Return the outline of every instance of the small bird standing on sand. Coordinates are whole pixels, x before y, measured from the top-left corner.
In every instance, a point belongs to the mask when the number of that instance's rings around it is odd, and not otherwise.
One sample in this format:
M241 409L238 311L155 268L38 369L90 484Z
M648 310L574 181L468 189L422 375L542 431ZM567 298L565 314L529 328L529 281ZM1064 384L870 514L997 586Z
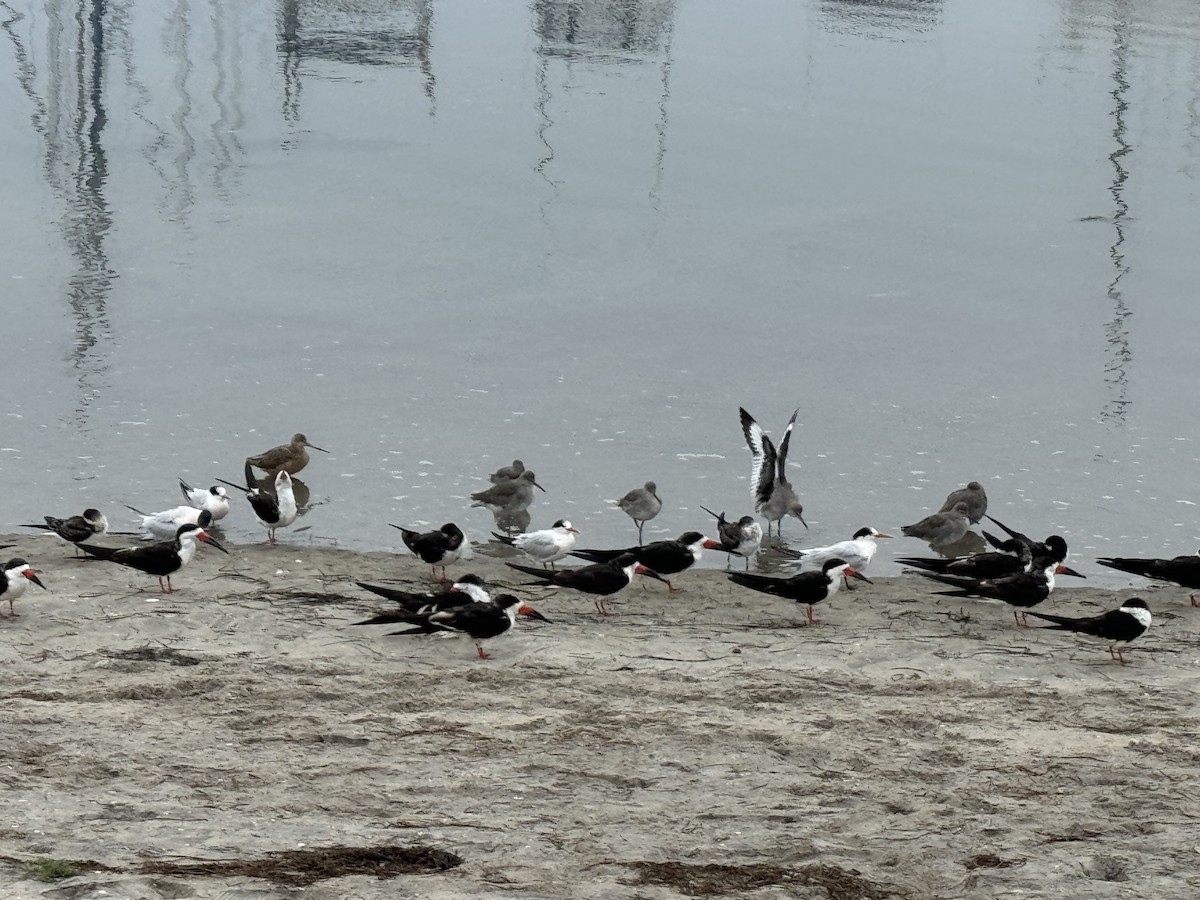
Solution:
M964 487L951 492L946 498L938 512L947 512L953 509L958 503L963 502L967 504L967 513L971 524L976 524L982 520L987 510L987 497L983 486L977 481L971 481Z
M213 517L208 511L190 506L179 506L151 514L147 514L129 505L125 506L140 517L143 534L146 538L160 541L173 539L181 525L192 524L205 528L212 524Z
M493 532L493 536L500 542L514 547L544 566L549 565L552 570L556 568L555 563L564 558L574 549L579 531L566 520L557 520L551 528L509 536L503 535Z
M733 522L726 520L724 513L715 513L701 505L701 509L717 518L717 530L720 547L714 548L728 553L726 570L730 568L733 555L744 557L746 570L748 570L750 560L760 549L763 535L762 528L752 516L744 516Z
M230 504L226 488L218 485L206 489L190 487L183 479L179 479L181 492L189 506L209 512L213 522L219 521L227 515L230 509Z
M686 532L677 539L657 541L635 547L609 550L583 549L573 551L572 555L594 562L602 563L629 556L659 576L667 585L669 593L678 592L667 576L678 574L690 568L701 559L703 549L721 549L720 544L697 532Z
M929 572L918 572L924 577L954 587L952 591L938 591L939 595L957 597L976 597L986 599L1001 600L1013 607L1014 622L1021 627L1027 627L1027 610L1045 600L1055 588L1055 574L1065 574L1080 577L1078 573L1049 557L1041 557L1032 561L1029 571L991 579L984 579L941 574Z
M81 549L97 559L117 563L158 577L161 590L165 593L174 592L170 576L180 570L192 560L198 548L198 541L209 543L224 553L229 553L219 542L197 525L186 524L180 526L174 539L143 546L112 548L86 544L80 544Z
M1190 602L1193 607L1200 607L1194 592L1200 588L1200 549L1196 554L1179 556L1172 558L1100 558L1096 561L1102 565L1113 569L1147 578L1172 582L1192 591Z
M654 481L646 481L643 487L631 490L617 502L618 507L633 519L637 527L639 544L643 544L643 528L645 523L658 515L662 508L662 503L657 494L657 488Z
M438 582L448 582L446 575L446 566L456 561L461 557L466 545L465 536L461 529L453 523L446 523L438 530L421 533L389 523L392 527L402 531L402 540L406 547L431 567L431 576ZM442 571L440 578L435 570L440 567Z
M869 565L877 550L877 538L890 539L892 536L868 526L858 529L850 540L838 542L830 546L797 551L797 555L805 562L820 565L832 558L840 558L845 560L857 571L862 571Z
M777 578L747 573L730 573L728 577L733 582L760 592L771 594L806 604L806 617L810 625L817 624L813 611L813 606L833 596L846 578L852 577L871 583L870 579L855 570L845 560L834 558L826 561L820 572L814 571L801 572L788 578Z
M630 584L635 575L645 575L665 582L661 576L639 563L633 553L626 553L616 559L579 568L548 572L513 563L506 563L509 567L538 579L542 584L565 587L597 596L594 602L598 614L604 616L609 614L603 598L616 593Z
M5 563L2 567L4 578L0 583L0 602L7 600L10 607L9 617L16 617L14 601L23 597L30 581L46 590L45 586L37 576L36 572L24 559L14 558Z
M751 489L755 502L755 509L768 520L767 536L771 535L771 523L775 522L777 534L781 535L782 519L789 515L798 518L807 529L807 524L803 517L803 507L795 491L786 476L786 461L791 437L798 413L798 409L791 415L777 453L775 445L752 416L744 408L738 407L744 436L752 455Z
M25 524L20 527L37 529L55 534L62 539L75 545L95 535L104 534L108 527L106 517L95 508L88 508L80 515L63 518L44 516L44 524Z
M278 446L257 455L247 457L246 462L250 465L263 471L269 476L277 475L281 471L293 475L304 469L310 459L307 449L311 449L326 453L330 452L311 444L303 433L295 433L288 444Z
M1122 649L1118 644L1127 644L1143 634L1151 625L1152 617L1147 604L1139 598L1130 598L1122 603L1121 607L1093 617L1074 618L1031 612L1031 616L1054 623L1047 630L1064 630L1098 637L1111 642L1109 649L1110 657L1125 665Z

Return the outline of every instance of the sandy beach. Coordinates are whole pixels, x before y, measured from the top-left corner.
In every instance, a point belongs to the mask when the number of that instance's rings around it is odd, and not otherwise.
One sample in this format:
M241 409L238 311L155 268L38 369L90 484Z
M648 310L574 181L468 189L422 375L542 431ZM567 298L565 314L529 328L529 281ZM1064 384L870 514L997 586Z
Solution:
M1193 898L1200 895L1200 797L1196 792L1200 615L1181 590L1139 584L1125 592L1061 585L1042 611L1091 615L1136 594L1150 602L1155 625L1118 666L1099 641L1015 626L1007 606L934 598L929 582L910 576L879 579L818 607L819 626L806 626L802 607L733 586L716 568L684 573L678 595L649 580L619 595L609 618L597 617L590 598L563 589L520 590L553 624L524 623L488 645L495 659L481 661L463 638L384 637L388 628L350 625L391 604L354 586L355 578L429 586L429 569L414 558L289 544L204 548L165 597L154 579L111 564L74 559L72 548L50 538L3 537L43 572L47 592L32 587L0 630L5 675L0 750L6 806L0 825L0 897L123 898L665 898L699 896L834 898ZM474 571L496 586L527 582L482 548L450 574ZM87 861L77 876L52 883L32 879L26 864L37 857ZM390 851L403 874L376 878Z

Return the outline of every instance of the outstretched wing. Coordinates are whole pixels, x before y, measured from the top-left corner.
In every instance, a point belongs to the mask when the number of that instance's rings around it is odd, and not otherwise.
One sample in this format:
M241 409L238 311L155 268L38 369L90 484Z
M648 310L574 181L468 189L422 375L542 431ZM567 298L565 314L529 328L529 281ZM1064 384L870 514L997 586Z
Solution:
M778 456L778 474L781 481L786 481L786 474L785 469L790 440L798 413L798 409L793 412L786 427L784 436L780 444Z

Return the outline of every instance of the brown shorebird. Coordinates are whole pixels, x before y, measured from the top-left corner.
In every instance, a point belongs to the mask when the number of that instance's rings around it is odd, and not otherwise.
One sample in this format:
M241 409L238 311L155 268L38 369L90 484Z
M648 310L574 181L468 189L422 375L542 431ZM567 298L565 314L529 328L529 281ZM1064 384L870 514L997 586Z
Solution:
M630 491L617 502L618 506L634 520L638 531L639 545L643 544L643 528L645 523L658 515L662 508L662 502L658 496L655 482L649 481L642 487Z
M501 467L489 476L490 483L497 484L519 478L525 470L524 463L519 459L514 459L511 465Z
M328 453L324 449L311 444L303 433L295 433L288 444L281 445L254 456L247 457L248 464L265 472L271 477L282 471L293 475L305 468L310 459L307 448Z
M953 491L948 495L938 512L949 512L960 502L966 503L968 516L972 525L980 522L986 513L988 504L986 493L982 485L977 481L971 481L963 488Z
M903 526L901 530L904 535L919 538L926 541L935 548L952 544L962 539L968 530L970 522L967 503L960 501L949 511L935 513L911 525Z

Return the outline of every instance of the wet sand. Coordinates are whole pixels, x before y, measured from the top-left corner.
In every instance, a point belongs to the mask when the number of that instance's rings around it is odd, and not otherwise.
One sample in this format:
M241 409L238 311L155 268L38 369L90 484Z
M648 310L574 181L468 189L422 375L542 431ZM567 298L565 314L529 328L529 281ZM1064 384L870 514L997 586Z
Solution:
M164 597L152 578L113 565L72 559L72 549L52 539L15 535L19 552L42 570L49 592L30 588L13 619L0 620L5 673L0 740L6 808L0 831L0 897L384 898L851 897L1194 897L1200 894L1200 801L1196 792L1200 615L1178 589L1060 587L1043 610L1089 615L1136 594L1149 600L1156 624L1118 666L1099 641L1015 627L1007 606L933 598L929 584L916 576L880 579L817 607L819 626L806 626L801 607L734 587L714 568L683 574L675 596L653 581L627 589L603 620L585 595L535 588L522 592L553 624L524 624L488 645L495 658L484 662L464 639L384 637L387 627L350 627L390 603L353 586L354 578L428 585L429 569L411 558L296 545L231 547L230 557L205 548ZM257 878L147 872L192 860L245 860L271 851L385 844L433 846L464 860L447 871L381 880L360 873L298 886ZM35 857L93 860L108 867L51 885L27 879L14 861ZM526 582L483 551L450 574L476 571L499 585Z

